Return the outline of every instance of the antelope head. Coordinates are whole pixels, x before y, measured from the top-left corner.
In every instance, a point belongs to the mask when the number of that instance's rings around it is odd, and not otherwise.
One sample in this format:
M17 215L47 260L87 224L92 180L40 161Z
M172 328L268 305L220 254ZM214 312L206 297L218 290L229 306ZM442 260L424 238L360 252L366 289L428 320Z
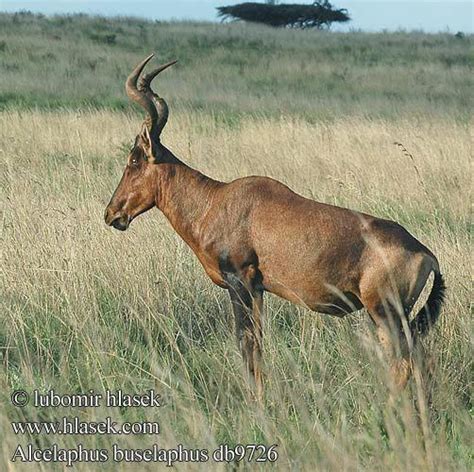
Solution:
M148 74L143 76L138 84L139 78L144 68L154 55L152 54L135 67L126 82L126 92L129 98L143 107L147 113L147 115L140 132L136 137L134 144L128 155L127 162L123 175L105 211L105 223L124 232L134 218L155 206L156 191L156 166L165 153L165 149L160 142L160 135L168 119L168 107L165 100L152 91L150 85L152 80L162 71L178 61L173 61L158 67Z

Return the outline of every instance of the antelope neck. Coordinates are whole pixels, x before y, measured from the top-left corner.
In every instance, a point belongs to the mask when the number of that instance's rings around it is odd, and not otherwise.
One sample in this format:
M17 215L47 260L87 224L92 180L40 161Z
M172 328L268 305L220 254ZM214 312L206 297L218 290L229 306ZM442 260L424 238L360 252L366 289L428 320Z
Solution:
M212 179L185 164L165 148L166 153L164 162L159 163L158 180L156 199L156 205L163 213L180 236L192 247L199 247L199 230L209 208L210 208L216 192L224 183Z

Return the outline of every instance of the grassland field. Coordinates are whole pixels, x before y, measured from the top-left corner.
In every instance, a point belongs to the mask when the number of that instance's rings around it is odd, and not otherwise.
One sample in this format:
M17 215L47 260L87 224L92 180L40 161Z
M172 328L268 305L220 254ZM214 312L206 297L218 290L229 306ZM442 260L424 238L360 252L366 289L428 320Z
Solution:
M279 458L275 464L175 463L176 470L277 470L316 471L395 470L464 471L473 470L471 262L471 194L473 38L407 32L371 34L276 30L240 24L161 23L130 19L105 19L81 15L51 18L26 14L0 14L0 200L1 204L0 389L0 470L64 470L62 463L14 464L9 461L18 444L46 448L55 443L65 447L111 448L113 443L136 450L152 446L214 449L220 444L277 444ZM380 352L369 317L364 311L341 319L316 314L266 295L264 350L266 387L263 408L251 401L234 335L228 294L212 285L192 253L156 209L139 217L123 235L105 226L102 213L123 171L127 150L140 127L142 115L126 100L123 85L130 68L152 51L163 61L178 58L181 63L161 75L154 88L167 99L171 113L162 141L188 164L215 178L228 181L244 175L267 175L278 179L305 196L398 221L437 254L449 289L441 318L424 343L434 375L429 391L416 377L395 404L388 401L386 362ZM163 406L158 409L56 408L12 407L9 394L16 389L67 392L114 390L139 393L153 387L163 395ZM161 433L156 436L23 436L12 433L11 421L54 421L65 414L93 422L111 415L115 421L160 421ZM99 467L105 470L158 470L165 465L108 462ZM76 463L73 470L99 470L96 464ZM393 144L401 141L409 155Z

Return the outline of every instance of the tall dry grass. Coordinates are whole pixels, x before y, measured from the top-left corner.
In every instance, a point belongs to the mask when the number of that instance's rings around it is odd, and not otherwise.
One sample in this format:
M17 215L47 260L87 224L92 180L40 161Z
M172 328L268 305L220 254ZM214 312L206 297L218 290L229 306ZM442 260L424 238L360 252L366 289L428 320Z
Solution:
M386 367L381 357L365 312L339 319L312 313L268 295L264 342L266 387L263 410L250 401L233 335L229 301L223 291L211 285L190 250L175 235L164 218L155 209L137 219L126 233L118 233L103 224L103 210L119 179L125 162L124 149L140 127L135 116L102 111L49 113L5 111L0 114L2 284L0 335L3 357L0 373L2 407L0 411L1 460L5 469L17 443L46 447L55 442L63 446L111 447L113 442L141 449L156 442L162 447L175 447L179 442L189 447L213 448L220 443L253 443L278 444L277 470L471 470L470 447L472 439L471 371L472 323L469 311L469 161L471 128L450 120L371 121L363 118L340 119L328 124L310 124L290 117L276 120L249 118L231 126L220 121L218 116L190 111L172 115L163 141L187 163L216 178L228 180L244 175L261 174L275 177L306 196L397 220L438 255L449 290L440 322L425 342L435 372L430 412L419 409L420 397L428 395L413 382L396 404L387 403ZM13 408L9 402L10 391L18 387L71 393L88 390L120 389L132 393L154 387L164 395L165 405L158 410L55 409ZM158 419L163 427L159 437L18 437L11 432L10 421L17 419L55 419L65 413L90 420L112 416L114 420ZM177 465L180 470L209 470L209 464ZM402 142L414 158L407 157L393 142ZM77 470L96 470L92 464L77 464ZM109 469L122 470L127 466L108 462ZM251 470L256 464L241 464L239 470ZM51 464L42 463L37 468L51 471ZM139 463L140 471L156 466ZM211 471L227 467L213 463Z

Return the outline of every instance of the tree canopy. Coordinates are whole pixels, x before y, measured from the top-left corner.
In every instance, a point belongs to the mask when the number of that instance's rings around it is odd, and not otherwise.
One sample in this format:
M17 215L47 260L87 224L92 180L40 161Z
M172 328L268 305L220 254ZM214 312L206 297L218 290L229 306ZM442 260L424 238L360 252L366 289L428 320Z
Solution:
M285 4L263 3L248 2L240 4L228 6L218 7L218 15L224 20L229 19L246 21L260 23L275 27L314 28L322 29L329 26L334 22L348 22L350 18L346 9L337 9L327 0L319 0L310 5L300 4Z

